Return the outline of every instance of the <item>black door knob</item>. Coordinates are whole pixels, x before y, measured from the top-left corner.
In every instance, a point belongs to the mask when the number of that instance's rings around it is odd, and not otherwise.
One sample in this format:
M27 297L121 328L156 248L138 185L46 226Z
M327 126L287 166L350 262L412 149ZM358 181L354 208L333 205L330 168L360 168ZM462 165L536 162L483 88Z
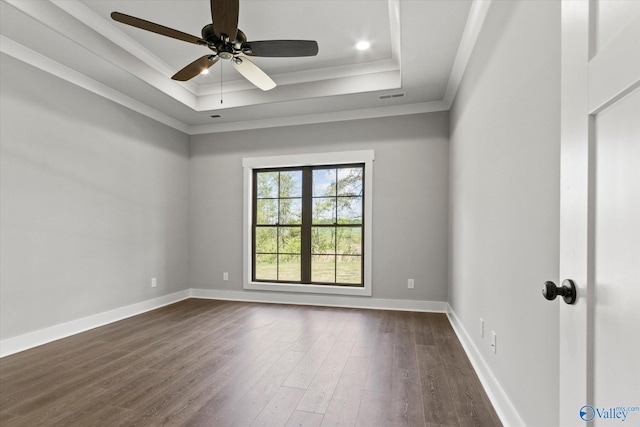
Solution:
M558 295L563 297L565 303L570 304L574 304L576 300L576 288L574 282L569 279L563 280L562 287L557 287L554 282L546 281L543 286L542 291L543 296L548 300L554 300Z

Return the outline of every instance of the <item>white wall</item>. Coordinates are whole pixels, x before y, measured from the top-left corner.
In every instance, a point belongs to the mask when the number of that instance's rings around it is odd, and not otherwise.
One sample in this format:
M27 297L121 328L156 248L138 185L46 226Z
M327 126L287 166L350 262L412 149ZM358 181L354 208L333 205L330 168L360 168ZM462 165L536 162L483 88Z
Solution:
M188 136L4 55L1 59L0 121L1 160L0 191L0 337L4 339L103 312L188 288ZM158 288L150 288L150 277L158 278Z
M192 288L242 292L242 212L243 206L242 157L371 149L375 150L373 197L373 298L428 301L447 301L448 147L448 113L434 113L408 116L192 136L191 141L190 185L191 189L190 216L190 282ZM415 278L415 290L407 289L407 278ZM230 272L229 282L222 282L223 272Z
M480 354L527 426L552 426L558 423L558 301L548 302L540 295L543 281L558 279L559 201L560 2L532 1L494 1L489 9L486 21L451 111L451 171L450 276L449 299L451 307ZM497 354L490 352L490 330L497 332ZM479 317L485 319L485 338L480 337Z

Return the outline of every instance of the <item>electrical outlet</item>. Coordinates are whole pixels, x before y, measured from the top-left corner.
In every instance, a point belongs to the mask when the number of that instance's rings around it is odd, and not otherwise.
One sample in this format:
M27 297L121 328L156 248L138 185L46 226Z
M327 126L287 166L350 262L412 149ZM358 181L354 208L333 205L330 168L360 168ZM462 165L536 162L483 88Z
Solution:
M157 287L157 280L156 278L152 278L151 281L151 287L153 288Z
M497 336L495 332L493 331L491 331L491 348L494 354L496 354L496 344Z
M480 336L483 337L484 337L484 319L482 318L480 318Z
M414 279L408 279L408 288L410 289L414 289Z
M229 279L229 273L227 272L223 272L223 281L228 281Z

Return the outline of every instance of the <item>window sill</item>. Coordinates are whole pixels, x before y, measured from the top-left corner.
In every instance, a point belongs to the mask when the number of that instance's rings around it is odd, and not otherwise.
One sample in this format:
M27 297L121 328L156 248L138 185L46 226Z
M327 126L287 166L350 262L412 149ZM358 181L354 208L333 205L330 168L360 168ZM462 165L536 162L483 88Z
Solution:
M347 295L360 296L371 296L371 288L366 286L362 287L335 286L327 285L312 285L292 284L280 283L258 282L246 282L243 287L244 289L253 290L273 291L284 292L310 293L321 294Z

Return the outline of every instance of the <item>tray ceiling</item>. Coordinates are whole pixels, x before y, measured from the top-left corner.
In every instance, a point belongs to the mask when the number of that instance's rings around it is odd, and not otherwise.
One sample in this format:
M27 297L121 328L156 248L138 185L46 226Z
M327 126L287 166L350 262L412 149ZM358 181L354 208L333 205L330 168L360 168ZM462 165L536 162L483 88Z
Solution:
M4 54L40 68L171 126L191 134L302 123L442 110L448 109L488 6L488 2L460 0L285 0L240 0L239 26L250 40L290 39L317 40L320 52L316 57L293 58L252 58L279 86L266 93L254 87L239 75L228 61L220 61L212 67L208 75L200 75L188 82L177 82L169 79L177 70L210 51L205 47L190 44L127 26L111 20L110 13L115 10L199 36L202 27L211 21L208 0L1 0L0 5L1 50ZM359 40L370 41L370 49L360 52L355 46Z

